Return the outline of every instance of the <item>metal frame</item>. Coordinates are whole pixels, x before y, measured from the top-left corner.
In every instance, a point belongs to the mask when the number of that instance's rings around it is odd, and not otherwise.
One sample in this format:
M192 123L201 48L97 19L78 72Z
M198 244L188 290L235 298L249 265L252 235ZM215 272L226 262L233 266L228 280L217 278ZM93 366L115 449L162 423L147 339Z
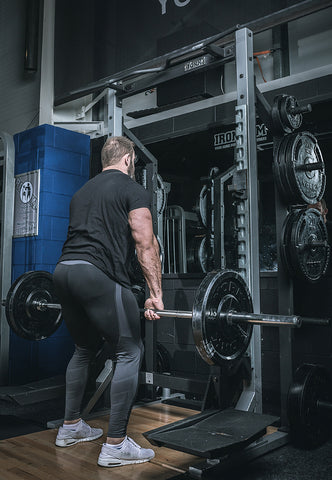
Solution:
M39 124L53 124L54 85L54 41L55 19L55 0L44 0L43 11L43 33L42 42L41 65L40 95L39 110Z
M14 216L15 176L14 178L15 158L15 148L12 136L4 132L0 132L0 138L3 144L3 159L1 162L3 169L2 203L1 208L1 225L0 270L1 300L6 298L7 294L12 282L12 243ZM5 316L5 309L1 307L0 316L0 384L5 385L8 380L9 356L9 349L10 329Z
M122 124L122 110L121 103L117 100L116 92L108 88L105 93L104 100L105 100L104 107L104 123L108 136L121 136L123 127Z
M236 65L237 87L236 126L236 138L235 157L237 174L245 180L244 189L237 205L238 227L239 271L247 282L253 301L254 313L260 312L260 289L259 248L258 205L257 165L256 129L255 89L253 59L253 33L245 28L236 32ZM260 327L255 325L250 348L254 372L252 384L244 390L237 405L239 409L262 411L261 362Z
M167 273L187 273L186 237L186 226L185 211L181 206L175 205L167 206L165 217L165 245L167 253ZM173 272L172 268L170 250L170 246L172 246L173 252ZM177 264L179 267L179 272L176 271ZM177 258L176 251L178 251L178 263ZM172 234L172 240L170 237L170 231ZM172 223L172 228L170 228L170 223Z
M99 91L107 87L111 87L122 92L122 97L132 95L151 86L156 84L156 75L160 75L163 81L170 80L165 75L165 70L182 62L187 62L198 57L208 56L206 63L202 65L203 68L211 62L215 65L213 58L218 60L224 62L227 56L233 54L228 50L223 51L222 47L233 41L235 31L245 28L249 29L254 33L259 33L329 7L332 5L332 0L304 0L286 8L242 25L236 25L229 29L221 33L192 44L138 65L118 73L111 77L107 77L84 87L67 93L55 98L55 106L57 106L80 97ZM174 77L182 76L184 72L180 68ZM142 77L147 78L141 83ZM54 2L54 0L44 0L50 2ZM135 83L131 80L135 78ZM136 83L138 87L136 90Z
M287 75L287 55L282 57L278 49L278 43L287 44L287 39L283 31L289 22L332 6L332 0L306 0L241 26L237 25L221 33L153 59L120 72L111 77L107 77L76 90L64 94L55 98L54 107L66 106L54 112L48 102L53 98L54 91L52 81L44 82L45 92L49 94L43 97L52 112L47 114L49 119L56 118L54 124L73 130L88 134L92 138L108 134L107 119L98 121L90 121L81 114L85 109L84 105L91 103L93 93L99 95L104 89L112 89L118 93L118 99L126 98L166 81L198 70L203 71L228 62L234 58L234 32L244 27L248 28L254 33L259 33L270 29L274 30L274 40L276 48L276 76ZM235 99L235 92L200 101L192 104L136 119L126 118L126 127L131 128L157 121L229 102ZM262 87L263 91L281 88L304 81L308 78L315 78L329 74L331 69L319 68L314 71L306 72L272 81ZM44 28L43 51L49 62L53 61L54 55L52 48L54 26L50 28ZM50 13L54 7L54 0L45 0L46 6L50 5L51 9L47 7L48 15L44 14L47 22L54 21L54 15ZM42 61L42 85L44 75L54 68ZM73 102L76 98L81 100L81 106ZM48 83L52 86L45 90Z
M226 268L226 259L224 241L223 242L224 236L225 210L224 205L224 185L227 180L232 177L236 169L237 168L233 166L224 173L213 180L214 184L214 252L214 256L215 268ZM217 231L219 234L215 235Z

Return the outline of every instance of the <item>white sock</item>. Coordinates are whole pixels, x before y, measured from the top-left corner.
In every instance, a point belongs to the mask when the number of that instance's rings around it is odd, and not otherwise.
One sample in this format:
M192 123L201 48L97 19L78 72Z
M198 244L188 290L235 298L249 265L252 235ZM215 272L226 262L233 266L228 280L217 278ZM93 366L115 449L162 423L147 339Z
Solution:
M82 422L82 420L78 421L77 423L73 424L63 424L63 428L66 429L77 430L81 424Z
M127 435L122 442L118 444L111 444L107 443L107 446L114 448L119 449L123 446L127 438Z

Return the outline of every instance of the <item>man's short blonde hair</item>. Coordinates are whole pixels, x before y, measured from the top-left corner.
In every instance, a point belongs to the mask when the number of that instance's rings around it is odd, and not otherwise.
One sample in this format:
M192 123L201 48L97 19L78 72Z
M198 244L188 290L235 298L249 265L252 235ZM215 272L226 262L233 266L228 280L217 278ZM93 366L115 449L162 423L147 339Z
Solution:
M103 168L110 166L115 165L119 162L124 155L128 154L134 157L134 143L126 137L120 136L114 136L108 138L105 143L102 149L101 154L101 162Z

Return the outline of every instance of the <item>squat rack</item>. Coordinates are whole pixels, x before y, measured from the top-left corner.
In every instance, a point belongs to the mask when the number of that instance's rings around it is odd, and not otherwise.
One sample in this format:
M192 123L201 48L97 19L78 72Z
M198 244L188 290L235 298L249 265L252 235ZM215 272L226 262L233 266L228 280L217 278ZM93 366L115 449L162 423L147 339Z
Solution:
M218 35L214 38L205 40L189 47L185 47L161 58L161 65L136 67L118 75L116 80L104 82L104 90L85 109L90 109L103 98L104 104L104 119L108 136L125 134L134 141L148 170L147 185L153 195L153 206L156 206L156 189L157 161L147 149L123 123L122 100L161 83L197 70L203 71L235 60L236 69L237 103L235 111L236 129L235 169L233 188L240 196L237 209L237 220L239 253L238 270L247 282L252 295L255 313L260 312L258 205L257 179L256 124L253 43L253 33L249 29L236 26ZM255 326L250 349L253 374L251 384L245 387L237 405L238 409L262 412L261 361L260 327ZM151 322L146 325L146 341L147 383L154 383L153 376L156 369L155 354L151 346L155 345L156 333L155 325ZM155 213L156 208L153 208L153 218L155 233L158 234L158 224ZM171 388L174 384L174 379L168 377L163 386ZM223 42L223 46L215 45L214 41ZM75 97L79 92L72 92L70 96ZM92 88L96 92L97 84ZM60 102L59 98L55 103Z
M260 283L257 167L256 130L256 91L253 62L253 33L247 27L233 31L233 43L227 45L222 49L212 46L208 48L209 53L190 61L190 65L204 69L208 65L219 64L236 60L236 85L237 95L235 111L236 134L235 161L232 190L237 193L238 263L238 269L249 287L253 301L254 313L260 312ZM116 135L127 134L136 144L140 154L144 156L144 161L151 166L150 175L153 196L155 205L157 165L157 161L133 134L130 130L123 126L121 106L122 99L141 91L143 84L147 87L144 73L151 75L152 71L136 71L136 74L143 75L141 79L127 84L120 82L105 90L105 111L107 115L107 123L108 135ZM261 335L260 327L255 325L249 349L253 374L249 385L245 386L235 409L250 412L262 413ZM156 344L156 329L153 321L146 324L146 362L145 383L170 388L181 385L182 379L154 373L156 369L155 352L151 346ZM286 443L289 435L282 432L276 432L260 445L255 443L239 456L252 459ZM183 75L188 67L188 59L176 65L177 72ZM287 359L291 359L291 344L287 343L283 350L287 352ZM156 69L154 75L168 79L165 71ZM200 476L209 465L203 465L194 475ZM284 370L292 371L284 365L280 376L285 375ZM150 88L155 85L153 76L149 81ZM157 224L154 217L155 233L158 233ZM107 381L112 377L108 374Z

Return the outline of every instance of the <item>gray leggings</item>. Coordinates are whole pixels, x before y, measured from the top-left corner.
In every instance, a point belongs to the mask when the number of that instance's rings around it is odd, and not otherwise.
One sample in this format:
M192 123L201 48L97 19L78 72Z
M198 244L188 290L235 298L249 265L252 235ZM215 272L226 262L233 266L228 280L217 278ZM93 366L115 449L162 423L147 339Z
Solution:
M79 418L82 400L87 382L89 365L105 339L110 345L115 368L110 390L111 406L108 436L118 438L125 436L130 413L137 390L139 370L143 354L143 347L140 331L140 318L138 306L132 291L113 281L96 267L90 264L81 264L67 265L59 263L56 268L53 276L56 293L62 306L63 317L69 331L75 343L75 351L68 365L66 375L66 391L65 420L73 420Z

